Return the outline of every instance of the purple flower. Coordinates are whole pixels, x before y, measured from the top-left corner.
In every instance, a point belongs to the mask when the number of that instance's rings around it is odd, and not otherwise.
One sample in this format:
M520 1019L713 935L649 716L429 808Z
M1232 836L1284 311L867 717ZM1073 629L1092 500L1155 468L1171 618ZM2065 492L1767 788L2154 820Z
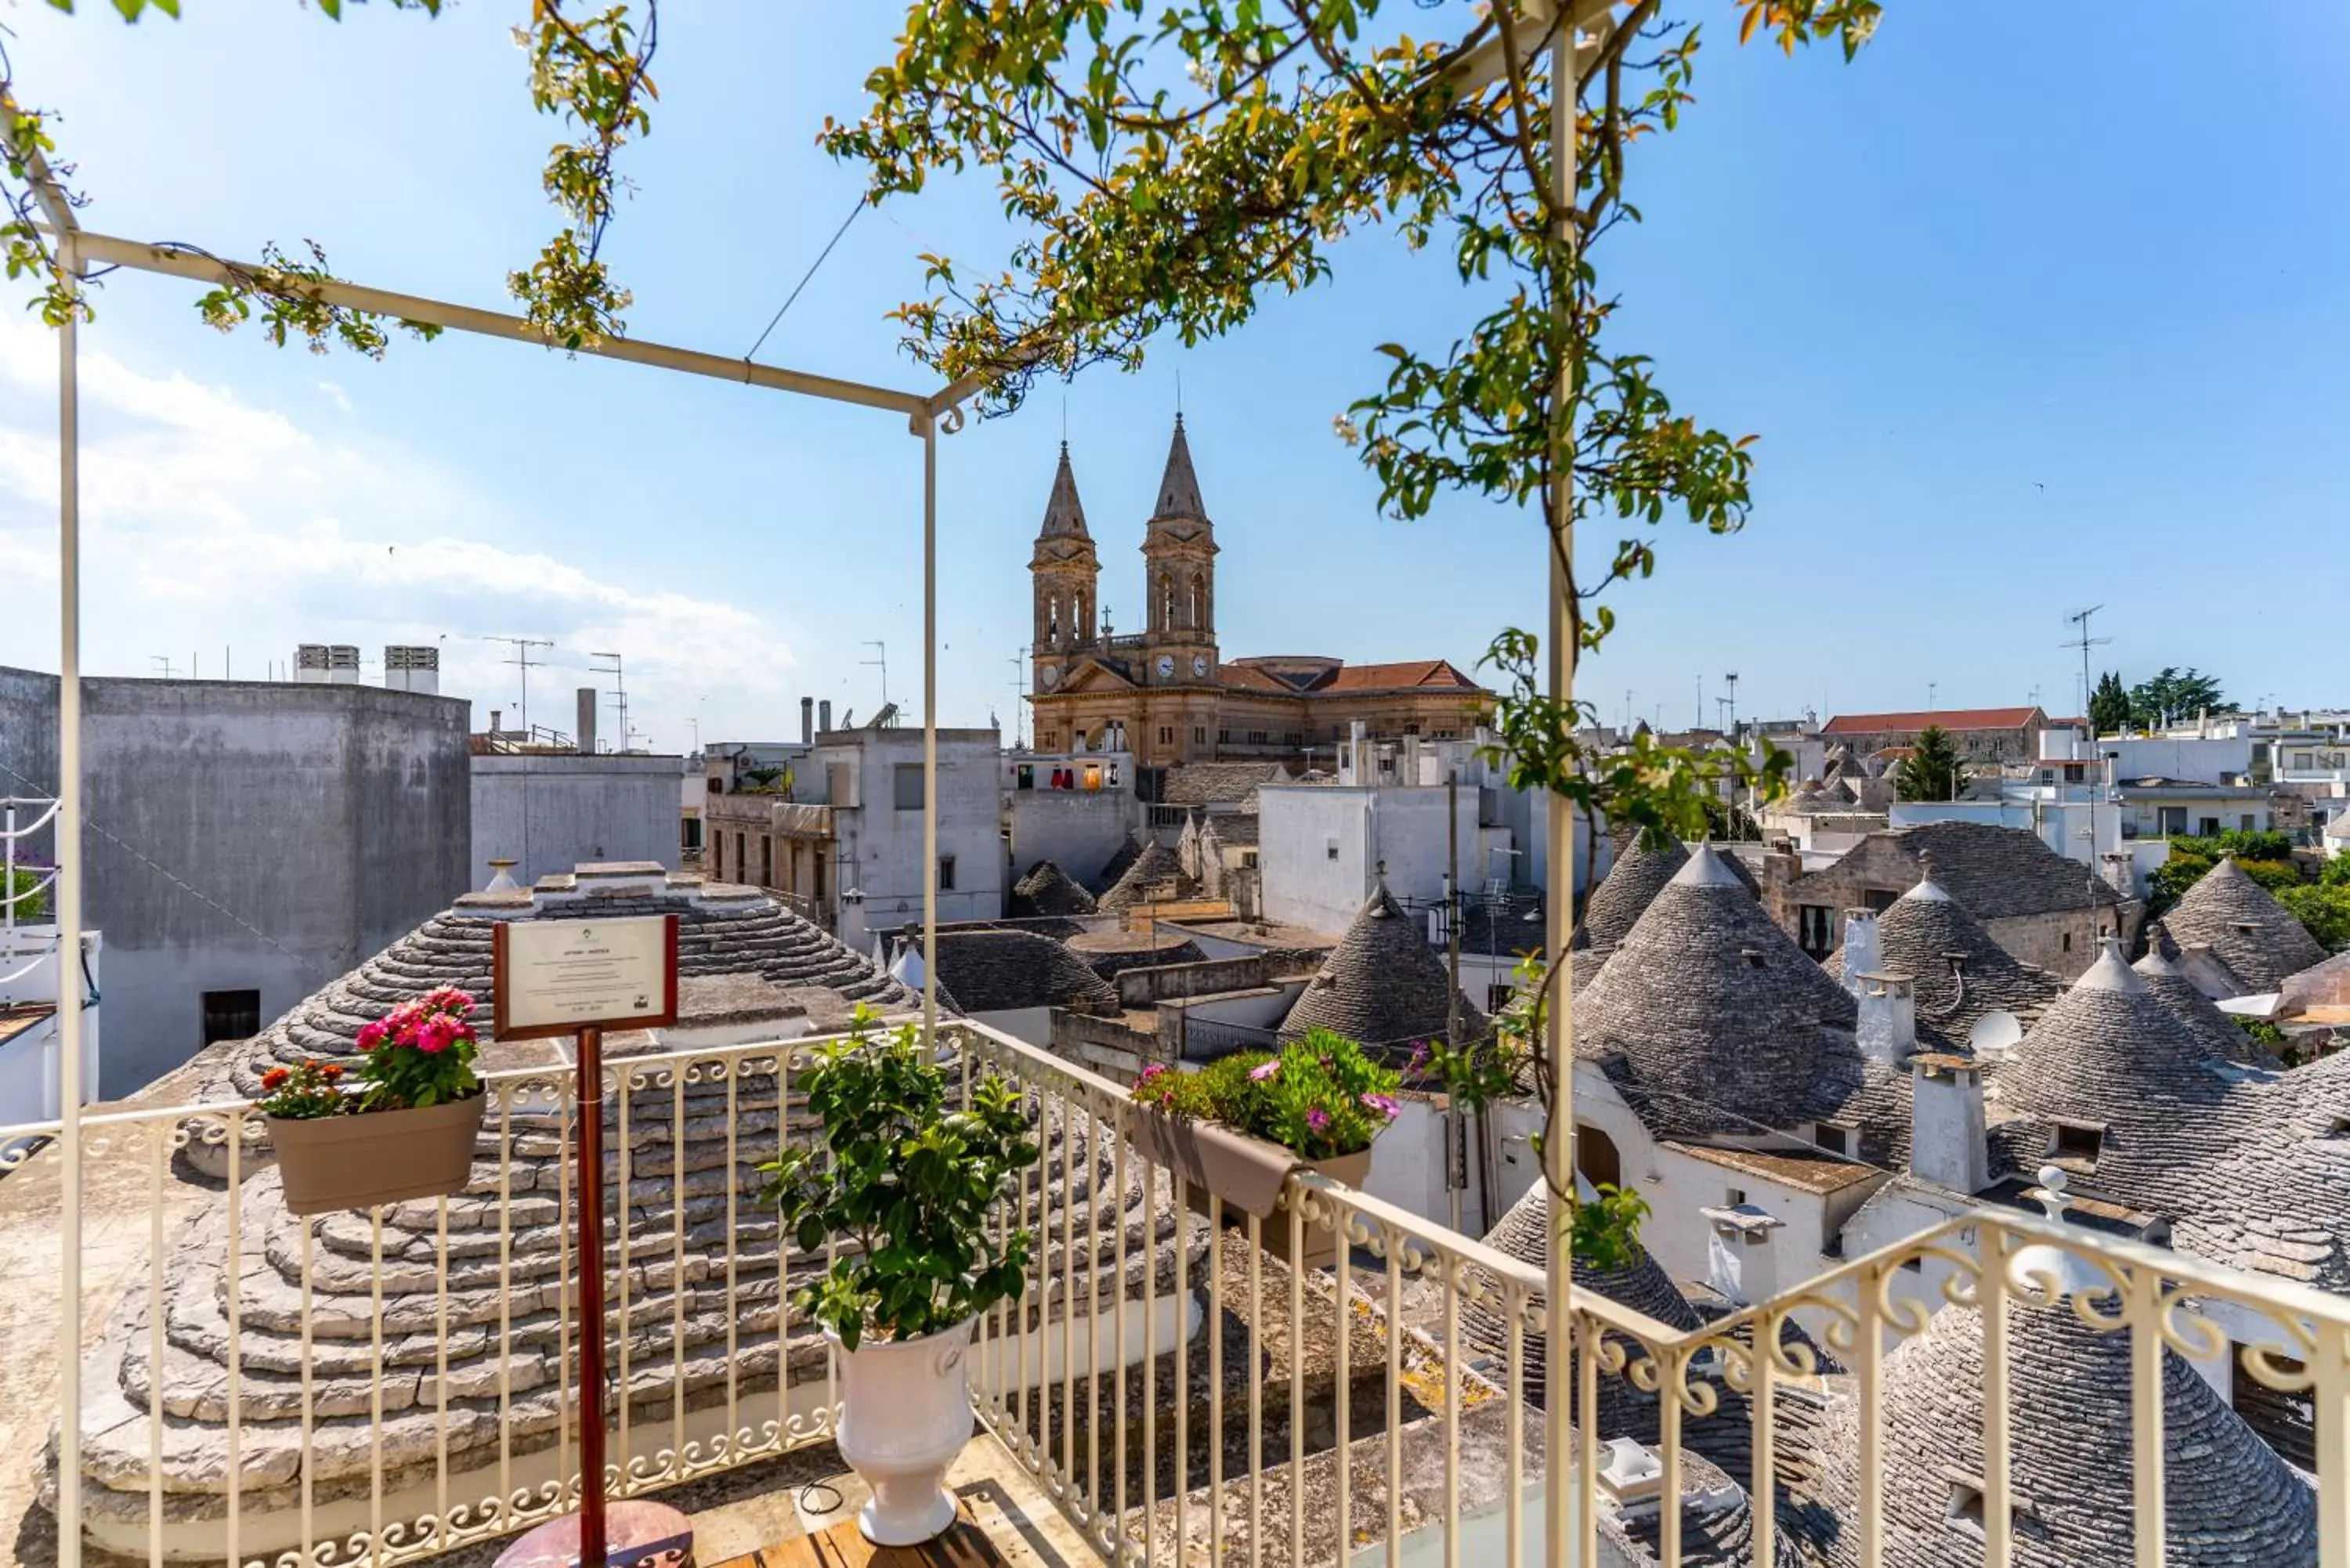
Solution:
M1251 1071L1249 1075L1252 1081L1262 1082L1274 1077L1281 1065L1278 1058L1265 1062Z
M1312 1130L1317 1133L1326 1130L1331 1119L1326 1111L1317 1106L1308 1110L1305 1120Z
M1430 1043L1424 1039L1415 1044L1414 1051L1409 1062L1409 1070L1415 1073L1422 1071L1427 1065L1430 1052Z
M1378 1093L1366 1093L1359 1096L1361 1104L1367 1108L1378 1112L1391 1120L1399 1115L1400 1105L1394 1097Z

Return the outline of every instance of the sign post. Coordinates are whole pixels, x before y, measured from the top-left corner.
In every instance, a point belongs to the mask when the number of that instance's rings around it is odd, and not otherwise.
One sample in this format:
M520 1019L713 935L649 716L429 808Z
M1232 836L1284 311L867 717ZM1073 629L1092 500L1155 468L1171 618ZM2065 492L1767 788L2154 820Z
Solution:
M603 1239L602 1040L606 1029L644 1029L671 1025L677 1014L678 925L676 915L499 922L494 933L494 1038L501 1040L573 1036L578 1127L576 1145L579 1329L577 1382L582 1474L580 1510L532 1529L500 1555L497 1568L616 1568L655 1560L679 1565L691 1561L691 1527L682 1514L664 1504L640 1500L608 1506L604 1484L606 1456Z

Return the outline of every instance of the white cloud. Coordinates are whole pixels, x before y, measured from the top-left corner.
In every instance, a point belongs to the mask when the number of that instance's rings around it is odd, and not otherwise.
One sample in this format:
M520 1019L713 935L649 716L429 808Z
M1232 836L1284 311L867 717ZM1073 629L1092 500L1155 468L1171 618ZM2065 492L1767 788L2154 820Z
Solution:
M337 382L330 380L321 380L316 385L344 415L352 415L355 410L351 400L345 389Z
M568 687L585 683L588 649L621 649L627 656L632 705L664 747L686 743L684 719L705 693L720 707L766 707L781 696L793 661L784 632L754 610L652 581L609 580L521 542L553 529L507 516L463 474L368 439L317 436L280 413L181 375L150 376L109 355L85 352L81 364L85 667L100 673L146 673L151 653L196 651L208 676L224 642L240 648L235 673L250 678L301 640L352 641L372 660L384 642L423 641L444 647L442 691L499 704L515 691L515 671L499 667L508 649L482 639L506 633L554 639L551 667L533 682L548 704L540 722L569 727ZM53 604L56 566L55 337L33 322L0 322L0 583L35 588L28 602ZM54 668L54 610L39 616L0 617L0 661ZM463 518L515 544L466 535ZM324 381L318 388L348 410L342 389Z

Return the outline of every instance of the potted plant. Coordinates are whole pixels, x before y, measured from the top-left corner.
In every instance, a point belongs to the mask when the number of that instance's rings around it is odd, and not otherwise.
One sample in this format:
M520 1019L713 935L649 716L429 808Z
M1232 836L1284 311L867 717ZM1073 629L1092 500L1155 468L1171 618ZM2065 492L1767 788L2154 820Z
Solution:
M1134 1131L1138 1141L1159 1162L1184 1177L1188 1205L1203 1213L1211 1192L1239 1211L1270 1217L1287 1173L1300 1166L1358 1189L1367 1183L1373 1142L1399 1114L1399 1074L1375 1062L1357 1041L1318 1027L1285 1044L1278 1054L1243 1052L1191 1073L1153 1065L1139 1075L1131 1095L1143 1110ZM1325 1233L1309 1241L1301 1267L1318 1267L1336 1258L1336 1236ZM1287 1230L1276 1225L1260 1233L1267 1251L1287 1257Z
M441 987L361 1027L356 1072L316 1060L265 1072L256 1108L265 1118L278 1163L287 1210L298 1216L462 1192L468 1183L485 1100L473 1064L480 1042L469 1020L475 999L456 987Z
M785 1234L806 1254L836 1237L847 1244L827 1272L795 1294L795 1305L821 1324L840 1361L842 1406L836 1435L838 1450L873 1490L858 1521L866 1538L881 1546L910 1546L933 1538L951 1525L957 1509L942 1480L973 1430L966 1354L977 1316L1022 1294L1032 1240L1025 1229L997 1241L992 1233L999 1203L1014 1195L1018 1173L1040 1158L1017 1091L993 1073L973 1075L968 1109L950 1108L947 1078L911 1025L876 1035L870 1013L860 1007L847 1037L815 1048L815 1064L798 1081L823 1131L822 1147L800 1146L761 1168Z

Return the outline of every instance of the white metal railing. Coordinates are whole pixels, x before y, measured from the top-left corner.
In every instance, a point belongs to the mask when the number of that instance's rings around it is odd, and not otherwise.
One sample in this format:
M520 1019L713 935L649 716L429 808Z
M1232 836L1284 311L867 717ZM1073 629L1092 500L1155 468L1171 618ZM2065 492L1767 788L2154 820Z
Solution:
M1045 1150L997 1219L1038 1233L1027 1292L982 1321L971 1363L982 1420L1108 1561L1123 1563L1535 1563L1556 1520L1579 1563L1716 1561L1729 1539L1753 1563L1774 1563L1797 1531L1839 1561L2201 1561L2165 1503L2212 1507L2206 1469L2248 1440L2218 1383L2307 1419L2291 1442L2293 1490L2252 1496L2235 1551L2350 1568L2350 1301L2003 1210L1965 1215L1719 1320L1677 1328L1586 1289L1548 1303L1543 1270L1323 1177L1294 1173L1269 1219L1188 1206L1178 1178L1142 1155L1125 1090L988 1028L947 1023L964 1075L999 1071L1022 1088ZM83 1539L123 1557L270 1568L408 1562L500 1535L577 1505L569 1069L497 1071L472 1189L461 1197L302 1220L285 1214L250 1113L239 1104L110 1110L80 1119L88 1194L85 1276L120 1300L82 1367ZM829 1439L837 1397L829 1355L787 1296L832 1256L797 1252L756 1202L756 1164L812 1130L790 1107L805 1041L669 1051L607 1064L611 1233L612 1494L645 1493ZM2095 1480L2097 1550L2074 1553L2082 1497L2051 1495L2050 1455ZM1573 1419L1562 1471L1544 1443L1545 1407ZM2051 1430L2050 1372L2080 1419ZM62 1135L53 1123L0 1129L0 1142ZM225 1178L225 1190L182 1179L189 1161ZM2199 1424L2167 1434L2174 1405Z

